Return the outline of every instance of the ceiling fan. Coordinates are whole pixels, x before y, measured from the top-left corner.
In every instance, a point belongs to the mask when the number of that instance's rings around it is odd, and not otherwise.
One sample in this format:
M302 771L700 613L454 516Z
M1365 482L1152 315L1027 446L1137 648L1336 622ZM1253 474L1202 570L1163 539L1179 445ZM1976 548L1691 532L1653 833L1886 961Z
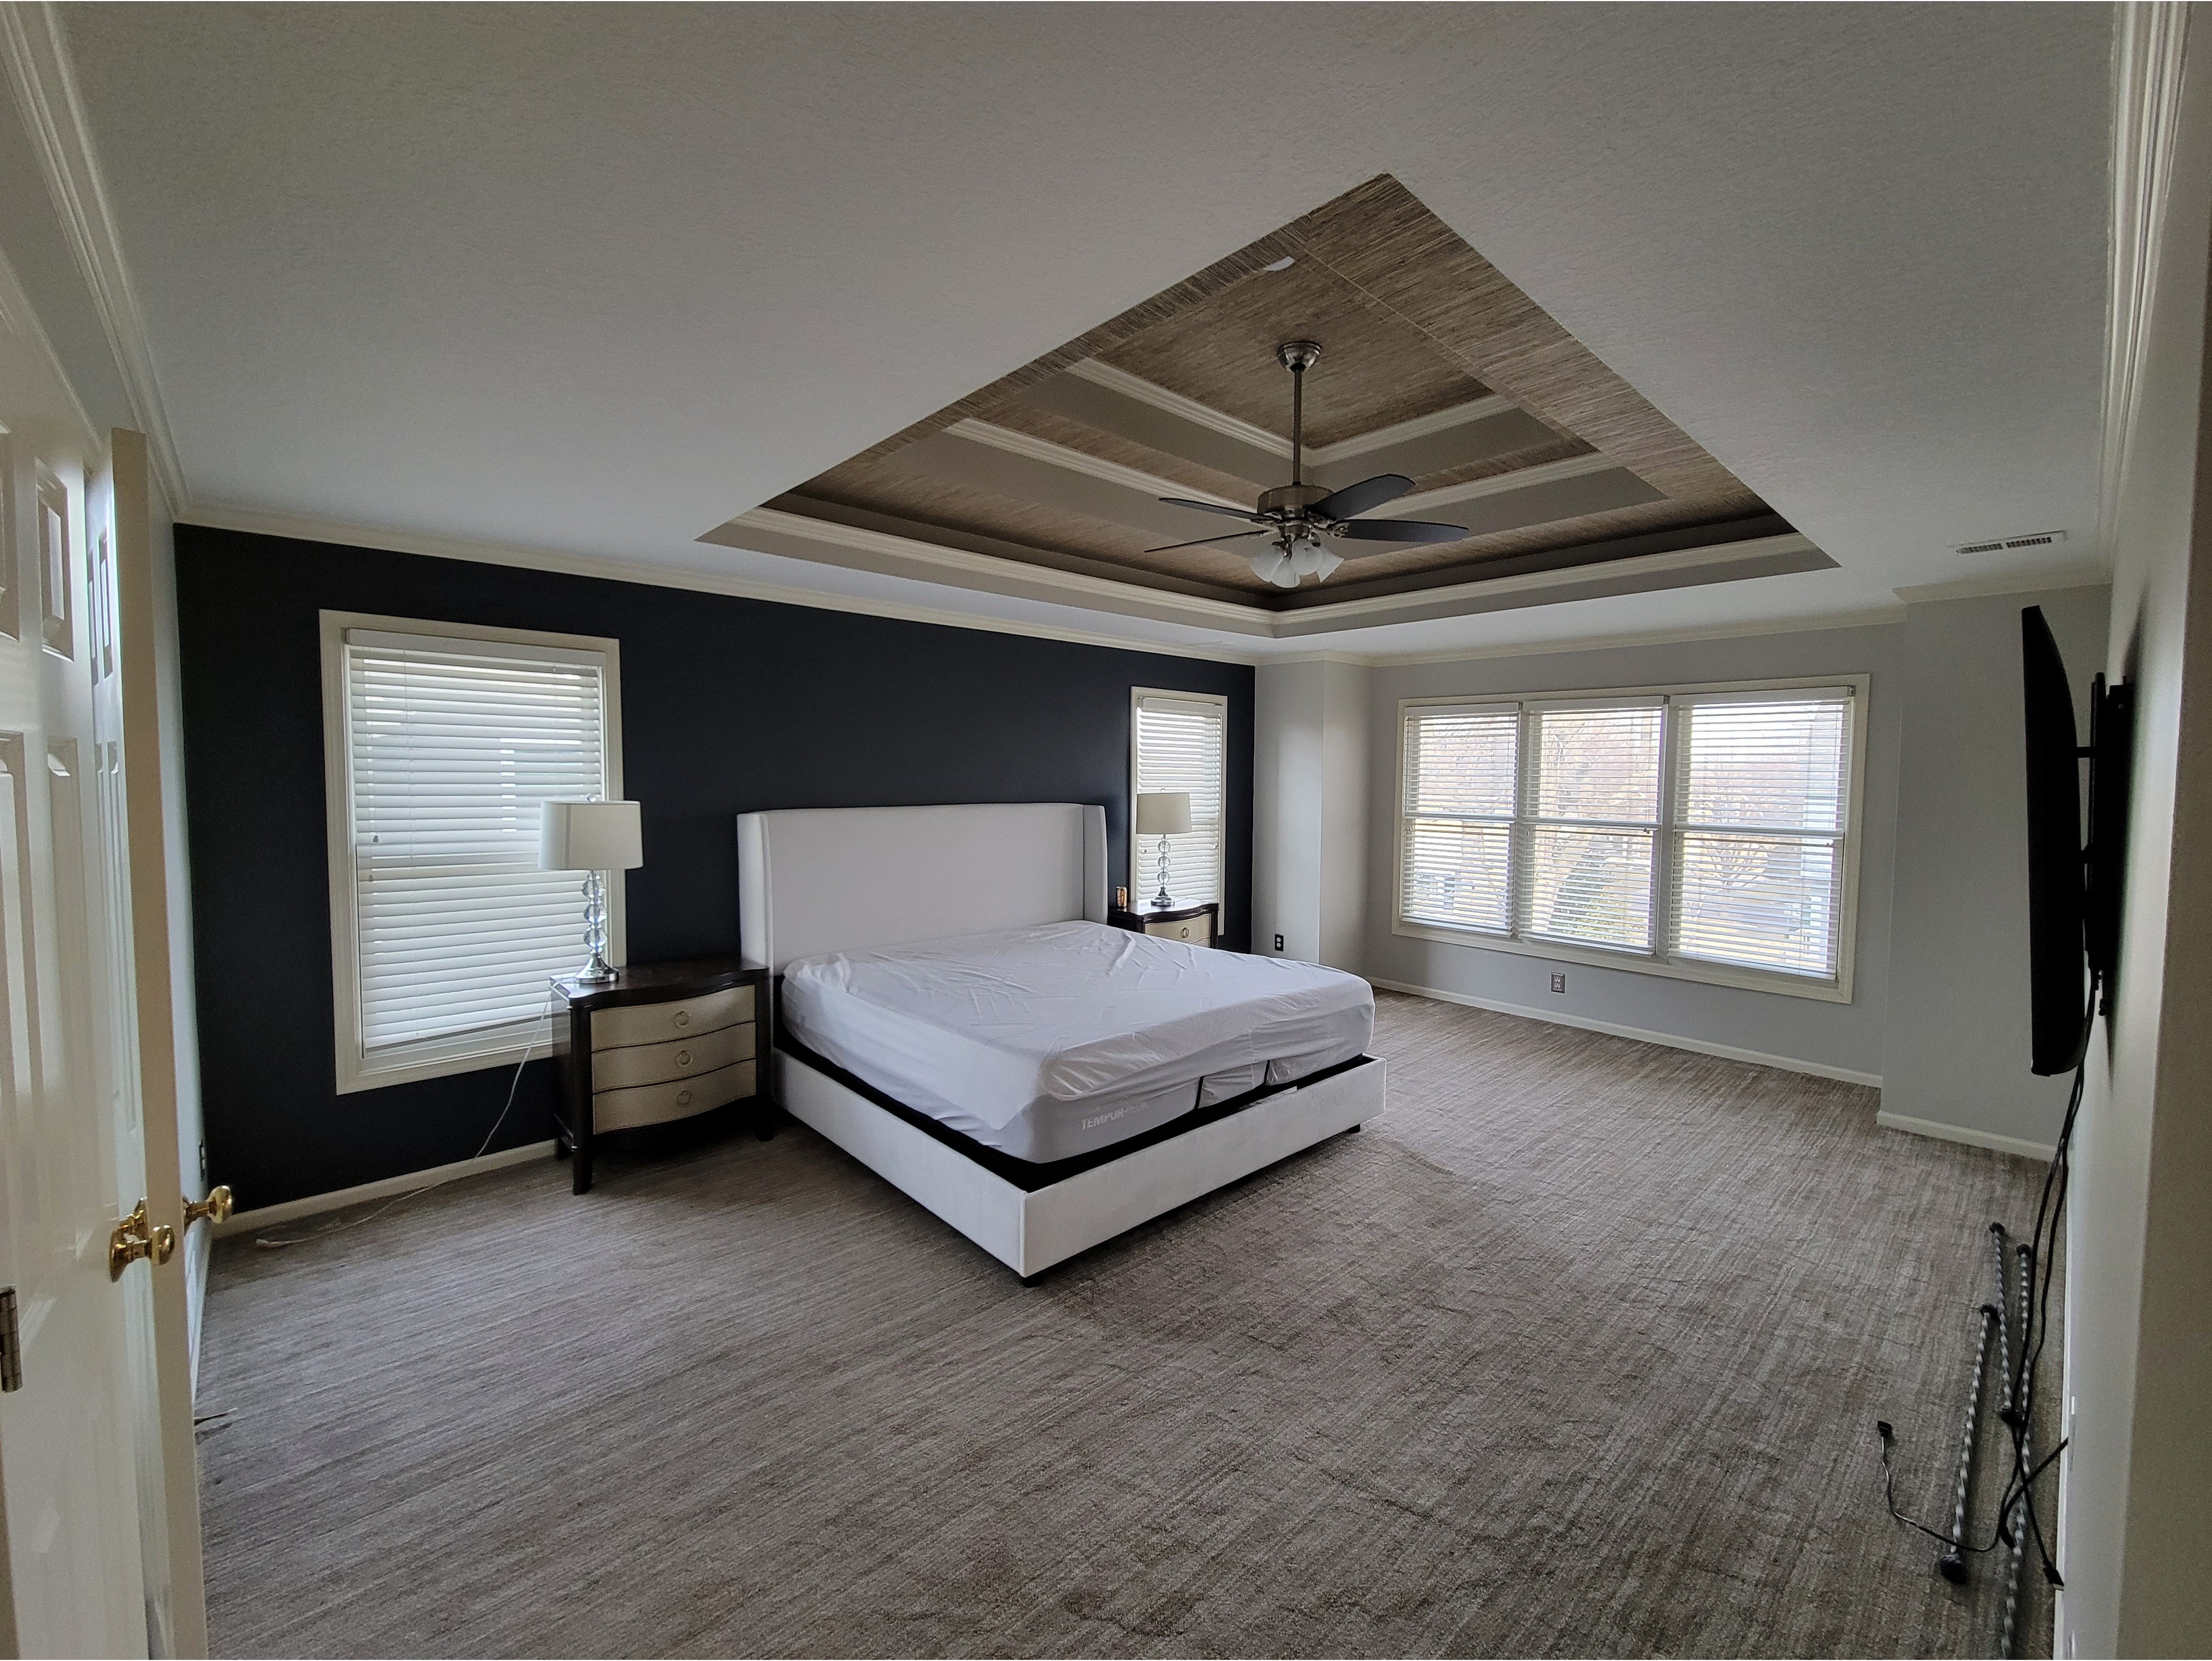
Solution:
M1283 589L1295 588L1307 574L1325 581L1344 561L1322 539L1326 537L1401 543L1440 543L1460 540L1469 533L1465 526L1414 520L1361 520L1357 518L1413 490L1414 480L1398 474L1382 474L1333 491L1302 482L1303 377L1322 353L1320 343L1303 339L1280 344L1277 358L1294 378L1291 483L1262 492L1255 512L1185 498L1160 498L1166 504L1240 518L1261 528L1147 550L1153 553L1257 536L1269 539L1249 558L1255 574Z

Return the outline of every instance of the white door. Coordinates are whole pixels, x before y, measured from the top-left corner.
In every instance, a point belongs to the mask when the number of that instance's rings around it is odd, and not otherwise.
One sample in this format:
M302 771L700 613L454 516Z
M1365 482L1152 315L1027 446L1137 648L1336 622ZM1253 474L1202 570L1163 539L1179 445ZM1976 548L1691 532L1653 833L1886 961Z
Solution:
M147 1127L141 1121L126 912L116 909L127 866L122 735L99 718L100 684L115 671L114 476L108 446L89 429L21 303L0 309L0 1331L12 1294L15 1335L0 1402L0 1653L146 1655L149 1640L187 1642L168 1606L163 1404L156 1391L163 1352L151 1276L182 1272L142 1258L110 1279L111 1237L147 1188ZM154 1222L180 1221L174 1187L154 1197ZM9 272L0 263L0 300L21 301Z

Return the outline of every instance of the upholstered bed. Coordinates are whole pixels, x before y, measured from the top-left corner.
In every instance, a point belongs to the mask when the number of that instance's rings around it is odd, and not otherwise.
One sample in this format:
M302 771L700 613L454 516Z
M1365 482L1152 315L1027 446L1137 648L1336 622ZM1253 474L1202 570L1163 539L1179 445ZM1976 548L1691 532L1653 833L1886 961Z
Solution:
M1372 996L1357 979L1301 963L1218 952L1106 928L1103 811L1074 803L781 811L738 819L742 943L777 978L772 1076L781 1105L1025 1276L1365 1120L1383 1106L1383 1064L1363 1053L1372 1028Z

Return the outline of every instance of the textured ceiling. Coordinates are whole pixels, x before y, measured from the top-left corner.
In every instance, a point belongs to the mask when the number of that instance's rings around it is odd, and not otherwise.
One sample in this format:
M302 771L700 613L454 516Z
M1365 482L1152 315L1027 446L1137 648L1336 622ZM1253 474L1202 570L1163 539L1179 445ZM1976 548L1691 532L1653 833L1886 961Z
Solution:
M1274 609L1521 573L1530 554L1583 565L1651 552L1653 534L1710 530L1711 542L1790 530L1759 498L1571 337L1391 177L1366 183L774 501L775 510L1152 586L1259 602ZM1332 488L1382 472L1413 479L1412 492L1368 518L1418 518L1468 527L1463 539L1411 546L1349 539L1332 544L1346 567L1287 594L1257 577L1245 557L1261 544L1231 522L1157 500L1182 491L1249 507L1261 488L1289 481L1292 384L1276 349L1289 339L1319 342L1323 354L1304 378L1305 476ZM716 534L740 540L743 519Z

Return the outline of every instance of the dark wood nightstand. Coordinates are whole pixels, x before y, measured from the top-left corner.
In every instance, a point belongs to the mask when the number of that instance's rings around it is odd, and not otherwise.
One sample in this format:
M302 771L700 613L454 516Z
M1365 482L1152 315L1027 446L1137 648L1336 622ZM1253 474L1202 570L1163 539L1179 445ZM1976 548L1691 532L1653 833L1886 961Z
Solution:
M768 972L764 967L734 956L629 967L610 981L587 985L570 979L554 981L555 992L566 1008L565 1034L556 1019L556 1052L562 1057L562 1149L574 1155L574 1192L581 1195L592 1186L595 1137L600 1133L672 1122L744 1100L768 1105L767 1046L758 1037L768 1009ZM764 1140L769 1133L764 1118L755 1127Z
M1215 947L1218 939L1218 905L1213 901L1163 909L1109 910L1109 921L1113 926L1165 938L1176 939L1206 947Z

